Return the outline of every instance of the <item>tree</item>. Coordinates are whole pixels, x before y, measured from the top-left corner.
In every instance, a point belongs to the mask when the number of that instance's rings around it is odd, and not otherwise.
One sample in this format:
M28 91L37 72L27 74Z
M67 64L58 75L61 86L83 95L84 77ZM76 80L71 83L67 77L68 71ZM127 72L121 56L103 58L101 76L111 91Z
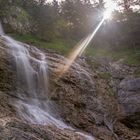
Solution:
M85 1L79 0L68 0L63 2L62 1L61 7L62 9L61 13L63 17L66 21L67 22L67 26L71 32L71 36L73 36L75 38L80 38L84 36L92 30L94 23L95 25L96 20L95 13L97 12L93 6L90 2L89 0L83 0Z
M120 5L126 13L127 12L134 10L136 7L139 7L138 11L139 9L140 11L140 1L138 0L120 0L122 1L117 2L119 1L115 1L119 4L117 5Z

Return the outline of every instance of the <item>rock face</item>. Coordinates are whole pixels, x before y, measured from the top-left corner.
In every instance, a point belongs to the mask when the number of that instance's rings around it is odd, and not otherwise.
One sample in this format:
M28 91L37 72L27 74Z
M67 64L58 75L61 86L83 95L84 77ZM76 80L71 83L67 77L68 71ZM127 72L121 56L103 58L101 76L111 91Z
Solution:
M118 97L120 101L123 105L125 109L125 110L128 115L131 114L138 112L140 112L140 78L127 78L129 79L124 79L120 84L119 86Z
M68 71L55 83L55 79L61 71L62 65L65 65L66 61L64 58L54 53L48 52L50 53L46 53L47 58L51 76L51 85L55 85L52 88L50 96L52 97L51 99L57 104L58 112L60 112L61 117L65 119L65 121L78 128L87 131L100 138L111 140L111 139L115 139L110 129L114 130L113 129L113 125L118 118L121 113L119 106L119 104L114 100L116 99L112 96L106 95L105 91L104 90L104 86L102 90L98 88L98 84L103 84L101 83L97 83L100 81L94 79L94 77L92 73L86 64L86 62L82 67L82 63L80 66L78 63L74 63Z
M15 66L12 55L9 53L9 49L5 44L3 39L1 39L0 42L0 54L1 58L0 69L1 72L0 87L0 129L1 127L0 134L0 139L6 140L9 139L15 139L24 140L31 139L36 140L40 139L49 140L55 140L53 139L59 140L63 139L64 140L74 139L75 140L79 139L80 140L85 140L87 136L88 137L91 138L87 134L81 133L77 130L77 131L71 128L67 128L67 129L62 127L61 129L56 127L55 125L48 125L44 126L32 125L32 124L28 122L28 123L23 120L22 119L16 111L16 107L14 105L15 98L17 101L18 95L17 97L17 92L21 91L21 90L17 88L16 79L16 71ZM30 51L34 52L34 48L28 47L30 46L24 45L29 48ZM18 100L21 100L20 97ZM22 92L20 93L23 94Z
M112 94L114 95L122 110L123 111L121 115L120 113L120 122L127 126L127 127L132 129L138 131L140 130L140 104L139 100L140 96L140 78L136 78L135 75L135 71L139 69L139 67L131 67L127 65L122 64L121 61L121 60L116 62L103 58L104 59L100 58L86 58L88 63L89 63L94 72L102 79L98 80L101 82L103 80L107 81L109 86L109 89L111 89ZM122 130L125 130L124 134L126 132L126 128L124 129L121 123ZM131 139L131 137L129 136L133 133L130 133L128 137L128 139ZM133 137L132 139L137 139L137 137ZM126 137L123 139L127 139L127 135ZM100 86L99 86L100 88L102 87ZM119 125L118 129L120 127ZM109 94L109 90L108 91Z
M125 80L122 72L117 69L119 76L112 76L116 68L116 65L114 70L112 65L107 66L100 62L97 69L97 62L92 66L95 68L91 68L91 64L87 63L87 58L82 58L78 59L77 62L73 63L69 70L65 73L58 79L59 75L62 71L63 67L66 65L68 60L62 56L52 51L48 50L42 50L46 55L46 60L48 64L49 74L50 78L49 79L50 82L49 87L50 92L49 95L51 102L55 107L53 108L55 117L60 116L63 120L65 122L75 128L84 131L86 131L92 135L98 140L115 140L120 138L120 140L132 140L138 138L139 134L128 127L125 122L126 120L139 121L139 117L135 118L135 113L139 113L139 106L135 106L135 110L131 109L130 101L134 106L134 100L137 101L137 105L139 105L138 99L139 95L139 79L131 79ZM37 140L82 140L86 139L73 131L75 130L60 129L55 126L45 126L28 124L24 121L20 119L15 109L12 105L12 99L17 98L15 92L16 88L15 67L12 61L12 57L8 53L8 49L4 43L5 42L0 38L0 60L1 58L0 67L0 121L0 139L6 140L7 139L15 139L26 140L30 139ZM31 46L28 46L29 51L33 56L37 57L35 52L35 48ZM124 95L131 98L124 102L125 97ZM116 82L118 86L114 86ZM108 71L111 74L107 74ZM127 94L122 94L125 92ZM116 96L113 94L116 93ZM127 115L124 113L125 111Z
M56 128L58 127L52 126L40 126L24 123L18 120L14 120L7 123L6 124L6 125L0 128L1 129L0 134L0 139L5 140L9 139L26 140L72 140L86 140L85 138L80 136L73 131L67 130L63 130Z
M126 113L126 121L124 118L123 122L127 125L132 128L135 127L133 128L138 128L139 130L140 126L140 118L139 120L140 116L140 78L127 78L123 80L122 81L119 86L118 97L119 101L123 106Z

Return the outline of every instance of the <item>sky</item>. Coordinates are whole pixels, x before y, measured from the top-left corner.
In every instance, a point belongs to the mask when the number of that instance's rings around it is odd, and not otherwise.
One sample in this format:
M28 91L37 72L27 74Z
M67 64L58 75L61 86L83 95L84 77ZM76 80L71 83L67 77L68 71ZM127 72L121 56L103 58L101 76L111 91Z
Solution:
M135 11L136 9L136 11L140 9L140 6L131 6L131 8ZM103 0L107 3L108 3L113 0ZM118 7L115 9L120 10L121 10L121 7ZM54 0L47 0L47 2L52 2ZM59 2L63 1L65 0L56 0ZM117 0L120 1L122 0ZM91 1L92 1L93 0L91 0Z

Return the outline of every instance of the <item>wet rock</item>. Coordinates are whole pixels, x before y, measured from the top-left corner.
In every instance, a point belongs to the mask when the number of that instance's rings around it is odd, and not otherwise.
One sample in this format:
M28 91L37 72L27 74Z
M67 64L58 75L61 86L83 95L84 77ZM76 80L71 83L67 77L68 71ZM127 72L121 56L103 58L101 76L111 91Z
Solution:
M0 66L0 90L3 91L9 91L14 90L15 86L15 75L12 70L12 65L10 63L11 60L9 59L11 59L9 55L8 54L5 49L0 49L0 59L1 57ZM1 43L0 41L0 45L1 47ZM3 47L5 47L4 44Z
M110 95L112 94L105 80L99 81L102 79L96 79L95 81L93 72L94 73L84 61L82 61L82 65L80 65L81 61L77 59L77 63L73 63L69 70L57 81L55 81L59 75L59 74L62 70L62 69L67 62L66 58L64 58L56 54L52 53L47 53L46 51L47 61L48 59L49 70L51 77L51 90L50 94L51 100L55 101L58 107L60 115L67 122L73 126L74 126L89 132L93 134L94 136L98 138L111 140L115 139L110 129L113 129L113 123L119 118L119 114L121 114L118 103L114 96Z
M56 106L53 109L53 113L58 113L58 117L60 116L63 120L65 122L72 126L76 129L80 129L86 131L90 133L99 140L115 140L117 136L113 133L115 132L122 140L126 139L130 139L135 136L138 137L138 135L134 133L121 123L119 122L122 115L122 111L120 107L122 96L120 96L118 91L118 97L120 100L120 105L119 103L110 87L109 80L113 80L112 76L106 79L99 77L97 71L104 72L110 72L114 71L113 68L110 68L103 64L97 66L99 69L94 70L90 68L86 61L79 58L77 62L73 63L67 72L60 76L64 68L68 61L66 58L52 51L48 50L43 50L46 55L46 60L48 64L48 70L50 83L49 84L49 97L51 104ZM14 110L14 106L11 106L9 99L16 98L16 94L17 90L15 84L16 82L14 73L15 73L14 65L10 56L8 53L7 55L8 49L1 39L0 48L0 53L3 53L5 55L0 55L1 60L0 64L1 66L5 65L5 67L0 67L2 69L1 74L6 76L6 82L0 79L0 83L7 85L4 89L8 90L3 90L4 85L0 87L0 91L4 91L0 95L0 100L2 99L5 104L0 104L0 116L2 116L2 111L7 113L5 119L2 117L3 122L2 124L0 120L0 139L6 140L9 139L15 139L26 140L30 139L37 140L86 140L78 134L71 130L64 130L60 129L55 126L48 126L34 125L26 123L22 120L19 121L19 117ZM35 47L24 44L28 49L33 57L38 57L36 51ZM123 88L127 85L126 84L120 84L120 91L125 92L127 88ZM140 88L134 85L133 87L129 88L132 93L137 91L131 89ZM117 79L117 86L120 83L120 79L122 80L122 77ZM31 64L37 69L37 64L33 63ZM13 64L12 66L7 64ZM121 130L125 128L125 131ZM20 92L23 94L25 92Z
M119 139L122 140L132 140L130 139L136 138L140 136L139 133L137 133L133 131L131 131L133 130L129 128L124 125L125 124L120 123L116 123L114 129L115 132L118 136L119 134Z
M140 91L140 78L126 78L128 79L124 79L120 84L120 89L122 89L128 91Z
M135 128L139 129L140 127L140 78L127 78L125 79L121 82L119 86L118 97L120 104L122 104L124 108L126 115L122 122L124 123L131 128Z
M121 104L123 104L123 105L125 109L126 113L131 114L135 113L136 112L140 112L140 101L139 103L140 99L140 78L126 78L128 79L124 79L120 84L118 94L118 98Z
M0 139L5 140L9 139L26 140L72 140L85 140L85 138L81 136L77 133L77 135L74 131L70 130L66 130L58 129L57 127L53 126L47 126L35 125L24 123L18 120L14 120L8 123L1 129L0 134Z

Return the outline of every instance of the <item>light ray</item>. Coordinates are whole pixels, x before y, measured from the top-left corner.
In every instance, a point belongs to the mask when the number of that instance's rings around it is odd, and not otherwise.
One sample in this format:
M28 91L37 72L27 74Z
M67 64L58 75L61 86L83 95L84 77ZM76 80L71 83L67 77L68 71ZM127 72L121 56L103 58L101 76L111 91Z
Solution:
M106 19L110 18L111 14L115 8L115 4L113 4L111 0L106 0L106 11L104 13L103 18L94 31L88 35L85 39L83 39L75 46L73 50L68 57L67 61L66 61L65 65L59 67L58 70L60 73L58 75L57 79L55 80L56 84L62 76L66 73L71 66L72 64L78 56L82 55L82 54L85 50L98 31ZM56 88L51 94L49 98L48 97L48 101L49 101L51 97L55 94L56 90Z
M105 7L106 9L104 13L104 18L107 19L111 18L112 13L116 8L117 10L117 4L112 0L105 0Z
M105 19L104 17L102 20L98 25L94 31L90 34L83 40L82 40L76 45L71 53L68 57L67 63L62 69L62 71L59 77L59 78L67 71L78 56L82 55L82 54L85 50L91 41L94 37L97 32L103 23Z

